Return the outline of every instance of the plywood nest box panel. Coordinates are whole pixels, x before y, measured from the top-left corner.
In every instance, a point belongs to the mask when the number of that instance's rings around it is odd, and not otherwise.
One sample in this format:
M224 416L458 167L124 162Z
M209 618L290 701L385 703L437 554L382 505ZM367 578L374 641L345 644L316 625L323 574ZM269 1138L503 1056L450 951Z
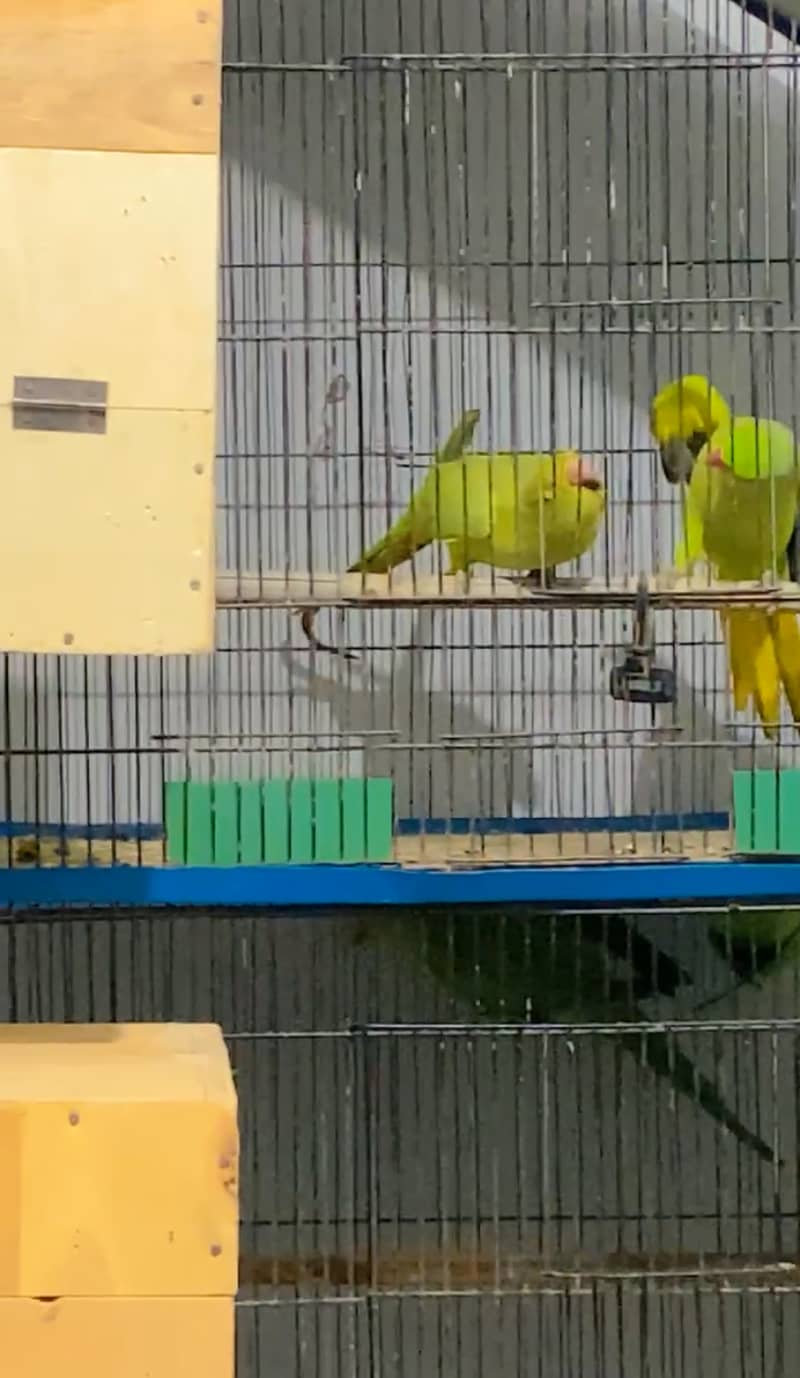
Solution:
M4 0L0 13L0 371L3 480L0 496L0 650L103 653L180 653L212 649L214 620L214 454L221 42L219 0Z

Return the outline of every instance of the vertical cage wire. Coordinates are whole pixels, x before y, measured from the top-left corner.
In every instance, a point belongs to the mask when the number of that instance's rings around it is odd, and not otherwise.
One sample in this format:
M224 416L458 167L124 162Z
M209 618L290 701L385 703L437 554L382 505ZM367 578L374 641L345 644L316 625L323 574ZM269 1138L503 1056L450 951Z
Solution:
M239 1378L256 1378L277 1362L287 1374L443 1373L458 1363L468 1373L586 1372L698 1374L723 1362L760 1376L792 1369L798 1340L797 965L790 959L736 987L728 967L735 915L430 911L407 912L393 921L379 911L344 920L298 915L24 915L0 925L0 950L10 976L0 1001L0 1017L18 1020L214 1019L223 1023L235 1071L242 1130ZM770 1163L645 1065L647 1043L662 1038L720 1086L734 1112L776 1150Z
M753 711L733 715L720 616L667 578L683 519L681 493L664 481L647 414L656 387L687 372L707 375L734 410L796 424L797 57L794 45L729 4L544 4L533 14L511 4L437 2L427 17L406 1L380 7L240 1L225 12L218 494L220 604L214 656L155 659L5 656L3 669L4 859L7 866L164 864L165 784L389 779L396 822L390 856L403 865L729 855L731 770L772 769L777 797L798 749L786 709L776 738L767 740ZM574 446L603 478L607 512L589 549L565 565L562 591L518 593L502 566L479 559L459 583L446 574L448 551L435 541L389 572L366 606L349 566L398 518L461 414L480 411L475 450L517 456ZM667 582L653 593L655 662L677 679L676 702L651 709L612 700L606 689L632 635L632 584L659 571ZM355 660L312 649L299 623L304 590L316 605L316 630ZM760 575L768 601L782 552L774 550Z
M752 714L733 720L718 608L677 595L674 579L655 597L655 658L677 676L677 701L652 712L608 697L609 673L630 638L632 583L671 564L684 516L679 492L665 483L647 414L656 387L687 372L708 375L735 411L797 424L797 59L794 47L728 3L541 3L238 0L225 8L218 500L220 604L214 656L158 660L3 657L4 864L14 867L164 863L164 785L389 778L394 793L391 859L403 866L680 858L698 866L731 852L730 772L796 765L790 721L768 742ZM243 1143L239 1375L501 1375L791 1373L798 1360L797 909L557 914L508 906L339 916L145 913L2 915L0 945L8 974L0 1010L6 1020L217 1019L224 1026L237 1075ZM574 446L604 480L607 515L571 574L586 582L517 598L502 566L485 561L456 587L438 542L414 554L365 604L349 565L398 518L461 414L479 409L478 451L516 455ZM319 635L358 654L351 660L309 647L296 610L309 599ZM780 550L758 572L774 583Z

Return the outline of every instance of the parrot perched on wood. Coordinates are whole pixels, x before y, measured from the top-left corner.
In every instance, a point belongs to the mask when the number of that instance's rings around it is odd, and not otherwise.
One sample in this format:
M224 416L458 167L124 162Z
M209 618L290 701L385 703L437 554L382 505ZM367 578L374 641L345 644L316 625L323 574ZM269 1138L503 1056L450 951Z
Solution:
M450 915L441 912L364 921L359 936L383 936L428 971L440 987L463 1009L467 1019L528 1024L613 1023L649 1022L640 1002L659 996L674 997L680 987L691 983L687 973L637 928L631 918L620 914L554 914L521 910L508 915L489 910ZM655 1028L649 1033L620 1034L619 1041L635 1059L709 1115L767 1163L776 1158L767 1143L738 1120L717 1087L678 1046L675 1036Z
M651 431L660 447L662 468L669 482L687 484L683 540L675 556L677 569L688 570L699 560L707 558L720 580L757 580L770 569L797 582L797 528L800 503L800 451L791 430L776 421L732 416L719 393L704 376L690 374L662 388L651 404ZM793 611L731 608L720 612L726 637L735 709L740 713L753 700L766 737L777 735L782 685L795 722L800 728L800 631Z
M479 417L477 409L465 412L407 507L387 533L350 566L348 572L385 573L408 560L415 553L438 539L448 546L450 574L461 572L478 562L506 570L525 571L528 578L552 583L552 572L557 565L576 559L591 547L597 535L606 504L602 481L575 451L548 453L466 453ZM306 610L302 617L303 632L317 649L341 653L317 640L313 632L314 610Z

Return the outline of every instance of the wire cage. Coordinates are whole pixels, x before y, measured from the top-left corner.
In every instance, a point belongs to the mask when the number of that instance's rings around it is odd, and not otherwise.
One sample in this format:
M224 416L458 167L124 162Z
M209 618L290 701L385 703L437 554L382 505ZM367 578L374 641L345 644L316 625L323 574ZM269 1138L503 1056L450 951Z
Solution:
M19 1020L215 1019L223 1023L233 1062L241 1111L241 1284L237 1313L238 1378L259 1378L277 1369L288 1378L359 1378L363 1375L526 1374L683 1378L730 1372L761 1378L795 1371L799 1348L797 939L800 909L788 914L782 951L736 939L736 916L726 912L637 914L436 908L411 912L361 911L348 916L231 913L41 914L6 918L0 926L0 956L10 976L0 996L0 1018ZM729 1128L709 1108L708 1083L726 1106Z
M791 1374L800 1352L797 944L800 940L797 739L789 705L734 704L725 639L734 613L772 631L800 605L777 476L755 469L751 526L769 534L759 566L676 568L689 498L668 467L712 456L711 436L656 437L650 402L671 379L707 378L735 417L772 419L797 434L797 51L786 15L774 27L727 0L395 0L233 0L225 8L216 653L196 658L3 657L0 886L0 1018L12 1021L219 1020L229 1041L242 1117L242 1246L237 1333L239 1378L418 1378L537 1374L555 1378ZM434 464L460 463L447 446L462 420L475 455L508 457L514 484L532 454L545 491L556 451L575 451L603 488L569 482L605 508L591 542L549 577L544 538L528 569L480 558L453 572L439 540L385 570L350 569L396 522Z
M735 415L773 419L796 431L797 59L794 43L732 4L438 4L423 15L414 5L240 2L226 7L223 124L217 652L208 658L4 657L3 888L6 902L420 902L515 899L564 904L777 898L795 895L800 789L790 709L732 704L724 632L733 616L793 631L797 595L774 514L787 493L771 472L753 482L771 513L765 557L732 570L712 560L681 574L673 559L686 515L687 487L666 481L648 408L657 389L688 374L706 377ZM479 414L461 452L489 457L463 498L460 520L519 475L536 454L533 508L512 569L504 567L491 530L473 544L432 541L350 568L393 525L469 413ZM603 487L578 485L578 504L606 501L576 562L571 536L550 576L544 527L554 452L574 451ZM353 658L314 647L323 636ZM349 863L346 887L329 863Z

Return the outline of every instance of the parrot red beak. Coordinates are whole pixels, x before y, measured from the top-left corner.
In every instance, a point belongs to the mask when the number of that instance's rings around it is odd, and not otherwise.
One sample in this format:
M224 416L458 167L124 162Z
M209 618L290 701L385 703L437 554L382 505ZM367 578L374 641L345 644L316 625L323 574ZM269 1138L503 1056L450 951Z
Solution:
M595 491L602 489L602 482L585 459L577 457L567 465L566 475L568 482L576 486Z

